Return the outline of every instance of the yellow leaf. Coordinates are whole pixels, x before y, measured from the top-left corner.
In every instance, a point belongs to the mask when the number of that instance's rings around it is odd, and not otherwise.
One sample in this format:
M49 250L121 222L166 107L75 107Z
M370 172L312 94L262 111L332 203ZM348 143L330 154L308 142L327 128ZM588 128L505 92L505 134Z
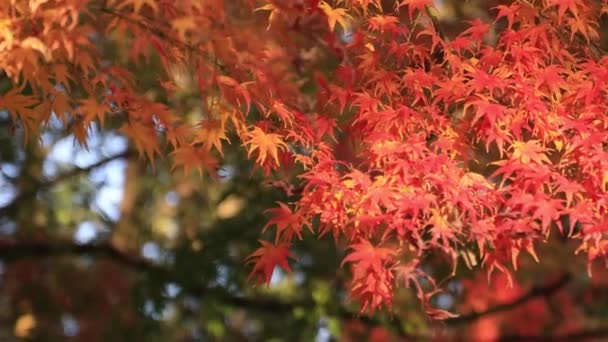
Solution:
M194 142L195 143L202 143L208 151L213 147L223 156L222 144L222 140L229 140L225 134L225 128L223 122L220 120L206 120L201 123L201 127Z
M278 155L278 151L285 149L288 147L278 134L268 133L268 134L258 127L255 127L252 132L247 133L249 140L244 143L249 145L248 158L257 150L258 152L258 157L256 162L263 165L269 155L273 158L277 165L279 164Z
M550 164L551 162L545 154L546 148L540 145L538 140L530 140L525 142L519 141L515 141L512 145L513 149L513 153L512 158L520 161L524 164L529 164L530 162L534 162L540 164L545 163Z
M27 37L20 43L21 47L34 50L42 54L45 59L47 62L51 60L51 55L50 51L44 43L39 39L35 37Z
M333 31L335 27L336 23L340 25L344 31L348 30L350 27L350 21L352 18L347 12L347 10L343 8L339 8L333 9L329 4L324 1L319 3L319 8L326 14L330 30Z

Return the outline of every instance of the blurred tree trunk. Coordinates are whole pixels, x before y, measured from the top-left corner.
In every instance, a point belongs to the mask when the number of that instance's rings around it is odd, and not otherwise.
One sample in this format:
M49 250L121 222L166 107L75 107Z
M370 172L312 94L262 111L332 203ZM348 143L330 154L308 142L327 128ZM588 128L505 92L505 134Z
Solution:
M118 222L111 235L111 243L118 249L125 252L135 251L138 247L138 226L136 220L136 213L141 193L141 186L140 182L145 171L145 165L141 160L137 153L132 153L127 159L122 200L120 207L120 217Z

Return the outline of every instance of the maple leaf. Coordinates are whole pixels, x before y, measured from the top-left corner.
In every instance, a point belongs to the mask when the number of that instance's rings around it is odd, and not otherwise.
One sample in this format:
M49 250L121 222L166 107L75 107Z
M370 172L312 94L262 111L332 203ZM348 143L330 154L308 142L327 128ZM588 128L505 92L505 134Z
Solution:
M486 121L492 124L495 123L498 118L502 118L507 110L506 106L496 103L492 103L485 99L479 99L465 104L464 111L471 105L475 107L476 111L475 116L471 123L472 125L476 123L482 117L486 119Z
M531 162L539 164L545 163L550 164L551 162L548 158L545 153L546 148L543 148L538 140L529 140L525 142L520 141L516 141L512 143L513 154L511 159L518 160L523 164L527 164Z
M85 124L87 125L93 121L98 121L103 128L105 121L106 113L109 112L109 107L104 103L99 103L96 99L92 98L87 98L80 101L80 105L78 111L83 115Z
M515 17L521 9L521 5L518 3L514 2L508 6L504 5L499 5L495 7L494 8L498 10L498 14L497 14L495 19L497 22L500 18L507 17L508 29L511 29L515 19Z
M346 9L342 8L332 8L327 2L323 1L318 4L320 9L324 12L327 17L329 27L330 31L334 30L336 24L339 24L344 32L350 29L350 22L352 18L348 13Z
M283 103L276 101L274 101L272 107L274 111L284 124L286 126L293 126L294 115Z
M459 232L449 223L446 215L442 214L436 209L431 209L432 215L427 222L427 224L432 226L431 230L432 238L432 243L436 244L440 241L442 246L444 250L449 251L449 247L451 242L457 241L456 234Z
M242 96L245 101L246 109L245 113L249 113L251 106L251 96L247 88L246 89L247 84L251 84L251 82L246 82L241 84L234 79L228 76L222 75L217 75L216 78L217 82L221 85L227 86L233 88L235 92ZM240 102L237 103L240 105Z
M414 18L413 15L415 11L418 11L418 13L426 13L426 9L429 8L434 8L434 5L432 0L403 0L398 4L397 9L407 6L408 8L408 14L411 20L412 19Z
M390 308L392 301L392 291L394 284L394 274L391 268L393 263L396 252L394 249L373 246L368 240L359 240L361 241L348 247L353 251L345 258L341 264L352 263L353 275L353 283L351 288L352 296L363 301L361 312L365 311L369 306L372 312L383 303Z
M566 88L566 84L563 79L561 75L566 73L566 70L560 66L556 65L551 65L544 68L538 74L536 81L536 87L542 84L546 84L553 93L557 94L560 92L560 88Z
M495 89L504 89L507 84L504 80L497 76L489 74L482 70L476 69L474 73L470 74L471 80L469 84L473 93L478 93L486 89L491 93ZM483 102L485 101L478 101L477 104L479 107ZM493 110L488 108L483 108L486 110ZM499 110L503 108L495 108L495 110Z
M379 31L383 33L387 31L390 32L397 32L397 26L399 22L398 18L394 16L382 15L378 15L369 19L368 22L369 26L372 31Z
M334 132L336 125L336 120L324 115L317 114L313 116L313 123L315 128L316 138L317 140L321 140L323 136L327 135L335 142L337 142Z
M277 230L275 244L282 240L291 241L295 235L300 239L302 239L301 233L303 225L301 217L290 209L285 203L277 202L280 207L268 209L265 212L272 214L273 218L269 220L263 229L263 232L267 230L269 226L276 225Z
M253 131L246 133L249 139L243 144L249 145L248 158L257 150L258 152L258 157L255 161L260 165L265 163L268 157L268 156L272 157L276 164L279 165L278 154L278 150L283 150L288 148L288 145L282 140L280 135L272 133L266 133L258 127L254 127Z
M432 42L430 52L432 52L436 51L436 47L442 43L444 43L441 37L436 30L437 29L433 26L429 26L421 30L417 35L417 39L421 36L428 36L430 37Z
M216 159L209 153L208 149L190 146L186 146L177 149L172 152L173 158L174 158L171 170L172 171L179 167L183 167L186 176L191 170L196 169L202 178L203 170L207 169L209 173L214 176L219 165Z
M51 67L52 73L57 84L59 84L69 91L70 89L70 84L69 80L73 79L72 75L69 74L67 66L62 64L53 64Z
M207 150L214 148L223 156L222 140L230 141L225 134L225 130L224 123L220 120L205 120L200 123L200 128L197 133L196 137L192 143L202 143Z
M52 109L55 114L62 122L65 126L66 120L66 115L72 108L71 104L69 103L69 99L65 92L57 91L54 95L52 102Z
M375 272L381 272L384 268L387 262L391 262L396 254L396 251L392 249L381 247L377 247L371 244L368 240L363 239L359 242L348 247L353 250L342 260L342 265L346 263L354 263L353 267L359 270L365 271L370 269Z
M565 194L566 200L566 207L570 207L575 196L579 199L582 197L581 193L585 190L579 183L572 181L565 177L559 175L555 181L557 185L556 192L561 192Z
M541 228L543 232L546 232L551 222L558 219L561 213L562 206L560 201L551 199L552 200L541 200L543 199L535 201L536 209L533 214L533 218L541 218Z
M567 11L571 11L569 12L577 18L579 13L578 11L578 7L582 3L578 0L547 0L548 7L553 7L553 6L557 7L558 11L558 23L562 23L561 22L566 12Z
M489 33L490 29L490 25L484 22L478 18L468 22L471 26L460 34L471 37L475 41L482 41L485 36Z
M589 45L591 41L595 41L599 40L599 36L598 29L599 25L595 22L576 17L574 18L567 18L567 22L569 27L571 31L570 40L573 41L576 33L580 33L585 39Z
M37 127L37 113L34 107L37 103L35 97L33 96L24 95L20 94L21 89L15 88L0 96L0 109L7 110L13 119L17 121L21 121L27 129L25 131L25 141L28 141L28 133L31 131L35 131Z
M141 156L146 155L153 168L154 166L155 155L160 154L160 146L156 132L154 128L144 124L138 120L134 120L124 124L119 130L133 140L136 149Z
M279 266L288 272L292 272L288 262L288 258L294 258L289 249L291 245L290 243L281 243L274 245L268 242L261 240L258 241L263 245L246 258L246 263L253 263L254 267L249 276L249 279L256 278L259 283L265 283L269 286L275 266Z

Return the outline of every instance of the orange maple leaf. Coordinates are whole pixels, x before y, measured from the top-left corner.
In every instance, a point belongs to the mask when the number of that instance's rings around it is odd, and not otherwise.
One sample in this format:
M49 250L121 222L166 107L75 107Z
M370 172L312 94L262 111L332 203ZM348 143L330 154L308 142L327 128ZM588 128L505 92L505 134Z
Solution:
M181 165L184 169L184 173L187 174L193 169L197 170L201 177L204 169L208 170L213 176L218 166L217 160L205 149L188 146L186 147L178 148L173 153L174 161L171 169L172 171Z
M131 138L139 154L147 156L153 168L154 168L154 158L156 154L160 154L160 147L157 134L154 128L144 124L138 120L134 120L124 124L119 130L124 133L130 138Z
M99 103L96 99L92 98L87 98L80 101L80 105L78 109L83 116L84 121L86 125L93 121L98 121L101 127L104 127L105 121L106 112L109 112L109 107L103 103Z
M200 129L197 134L197 137L194 142L197 143L203 143L203 144L207 150L212 150L210 149L214 147L223 157L222 140L230 141L225 134L225 130L224 123L220 120L206 120L201 123Z
M258 157L255 161L259 164L264 164L269 155L272 157L277 165L279 164L278 151L281 150L287 149L288 145L282 140L280 135L272 133L266 133L258 127L255 127L252 132L247 133L249 140L244 143L250 145L248 153L249 158L258 149Z

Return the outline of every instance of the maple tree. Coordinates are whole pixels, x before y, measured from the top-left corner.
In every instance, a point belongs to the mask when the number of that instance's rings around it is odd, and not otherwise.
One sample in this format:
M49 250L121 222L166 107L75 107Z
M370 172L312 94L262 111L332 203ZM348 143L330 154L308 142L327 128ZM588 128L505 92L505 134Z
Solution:
M56 117L81 145L87 146L91 124L123 133L151 166L168 157L174 172L208 174L218 179L227 146L240 146L255 166L250 174L261 172L273 186L285 191L285 199L266 211L269 222L258 232L269 238L244 261L251 266L250 278L269 284L277 266L288 272L299 257L289 249L308 234L331 239L346 252L341 265L351 271L348 295L365 313L392 309L399 288L413 288L425 312L434 320L456 319L456 314L434 306L434 298L444 290L442 284L466 264L510 284L524 253L543 264L543 255L535 251L558 235L578 243L577 253L586 254L589 276L597 259L608 260L608 58L603 30L608 12L608 0L563 1L551 0L490 1L476 7L479 13L453 27L441 21L438 5L428 0L263 0L182 0L13 0L0 4L0 69L3 81L0 105L27 144L35 144L52 117ZM430 258L440 258L450 271L440 277L421 266ZM144 75L138 70L155 70Z

